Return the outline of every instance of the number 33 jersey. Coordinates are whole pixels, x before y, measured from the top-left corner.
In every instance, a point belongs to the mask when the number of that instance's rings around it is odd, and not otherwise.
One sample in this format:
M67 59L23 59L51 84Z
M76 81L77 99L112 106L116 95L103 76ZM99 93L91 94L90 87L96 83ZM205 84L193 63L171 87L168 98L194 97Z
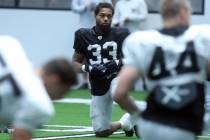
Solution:
M196 25L188 27L180 27L165 29L158 31L154 30L137 32L129 36L126 40L123 48L124 56L125 56L124 63L125 65L129 65L135 68L147 78L147 86L150 94L147 99L148 108L142 113L143 118L174 126L194 132L198 134L201 132L203 125L204 103L204 88L203 83L207 77L206 72L207 65L210 61L210 26L206 25Z
M93 29L86 28L82 28L75 32L74 48L77 53L82 54L85 56L87 63L91 65L98 64L103 64L108 62L112 60L121 60L122 56L122 44L124 40L128 35L129 33L128 29L124 28L111 28L106 34L102 35L97 34L96 30L95 32L95 27L91 28ZM105 94L108 89L109 89L110 83L112 79L99 81L90 76L91 89L92 93L96 93L99 95Z

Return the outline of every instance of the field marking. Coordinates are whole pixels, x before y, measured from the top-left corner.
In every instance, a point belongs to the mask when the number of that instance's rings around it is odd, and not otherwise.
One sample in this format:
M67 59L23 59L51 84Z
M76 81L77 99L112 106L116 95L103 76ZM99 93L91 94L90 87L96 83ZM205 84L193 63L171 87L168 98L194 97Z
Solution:
M79 103L83 104L90 105L91 100L89 99L73 98L62 98L64 99L56 100L53 102L62 103Z
M91 101L91 99L87 99L75 98L62 98L64 99L56 100L53 102L60 103L78 103L83 104L90 105ZM146 102L144 101L136 101L137 105L138 103L138 108L139 106L141 110L144 110L146 107ZM116 104L116 102L113 103Z
M92 127L88 126L78 126L62 125L45 125L43 126L50 127L57 127L58 129L45 129L47 128L43 129L37 129L38 131L53 132L88 132L88 134L74 134L62 136L52 136L40 138L35 138L32 140L54 140L58 139L75 138L88 137L95 136L95 134L89 132L93 132L93 131ZM210 138L210 134L207 135L209 136L199 136L197 137L202 138L209 139ZM113 133L115 134L122 134L125 132L119 131L117 132ZM60 129L58 128L68 128L64 130L65 129ZM71 129L68 129L69 128Z
M66 128L64 127L71 128L86 128L90 126L77 126L63 125L44 125L42 126L51 127L57 127Z
M54 136L48 137L38 138L34 138L31 140L54 140L59 139L74 138L89 137L95 137L95 134L91 133L89 134L78 134L74 135L60 136ZM118 132L112 133L115 135L119 134L123 134L125 132L120 131L122 132Z
M210 133L209 135L208 133L209 136L197 136L200 138L206 138L206 139L210 138Z
M51 127L66 128L70 128L68 129L49 129L45 128L41 129L37 129L37 131L50 132L93 132L93 128L89 126L74 126L60 125L45 125L43 126Z

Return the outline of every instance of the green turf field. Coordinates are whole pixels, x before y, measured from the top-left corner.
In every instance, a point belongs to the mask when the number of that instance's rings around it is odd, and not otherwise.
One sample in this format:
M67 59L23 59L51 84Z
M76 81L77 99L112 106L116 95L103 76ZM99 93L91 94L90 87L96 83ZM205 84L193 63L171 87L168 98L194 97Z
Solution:
M64 103L63 103L58 102L54 103L56 111L56 115L52 118L48 124L41 129L36 131L34 135L35 140L42 140L36 138L41 138L45 137L46 138L51 137L56 135L57 139L63 139L58 137L59 136L66 137L65 140L73 140L71 139L79 140L83 139L90 140L108 140L106 139L115 140L120 140L118 139L126 140L130 140L137 139L135 136L131 138L129 137L125 137L124 134L120 134L112 135L111 137L107 138L95 138L92 133L91 126L90 128L91 123L89 117L89 106L88 104L80 103L68 103L70 102ZM68 94L65 98L66 99L75 99L79 98L86 99L85 101L89 101L87 100L90 99L90 95L88 90L75 90ZM113 121L115 121L119 120L121 116L124 112L116 105L114 105L113 114ZM140 100L144 99L146 94L136 92L132 92L133 97L134 96ZM9 140L9 134L0 134L0 140ZM206 138L199 138L199 140L210 140L210 137Z

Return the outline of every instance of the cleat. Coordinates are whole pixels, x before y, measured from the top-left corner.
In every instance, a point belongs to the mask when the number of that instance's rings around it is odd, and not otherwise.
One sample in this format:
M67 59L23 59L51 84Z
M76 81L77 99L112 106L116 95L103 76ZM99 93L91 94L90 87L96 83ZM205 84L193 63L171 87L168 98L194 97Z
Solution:
M129 131L123 131L125 132L125 136L128 137L132 137L134 134L134 130L132 129Z
M123 115L119 121L123 130L126 131L130 131L132 128L133 130L133 128L130 118L130 114L127 113Z
M125 133L126 136L128 137L132 137L134 133L133 126L131 120L130 114L126 113L127 114L124 114L121 118L119 122L120 122L122 128Z

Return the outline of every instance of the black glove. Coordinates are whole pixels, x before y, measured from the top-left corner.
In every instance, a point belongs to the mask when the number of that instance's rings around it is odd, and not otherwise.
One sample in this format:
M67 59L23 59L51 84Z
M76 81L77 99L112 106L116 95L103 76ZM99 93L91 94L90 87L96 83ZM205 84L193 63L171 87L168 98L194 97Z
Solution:
M112 79L117 76L118 73L121 67L121 64L118 63L118 65L115 60L113 60L111 61L106 63L103 65L107 68L106 73L106 77L105 75L106 79Z
M120 66L117 64L115 60L111 60L113 61L110 61L104 64L104 65L107 69L107 74L112 74L110 73L118 72L120 70Z
M82 66L82 71L87 72L89 72L90 76L96 77L102 79L103 79L106 73L107 69L103 64L96 64L92 65L86 64Z
M104 65L100 64L94 64L93 66L92 64L92 69L90 71L90 75L98 76L102 78L105 76L107 69Z

